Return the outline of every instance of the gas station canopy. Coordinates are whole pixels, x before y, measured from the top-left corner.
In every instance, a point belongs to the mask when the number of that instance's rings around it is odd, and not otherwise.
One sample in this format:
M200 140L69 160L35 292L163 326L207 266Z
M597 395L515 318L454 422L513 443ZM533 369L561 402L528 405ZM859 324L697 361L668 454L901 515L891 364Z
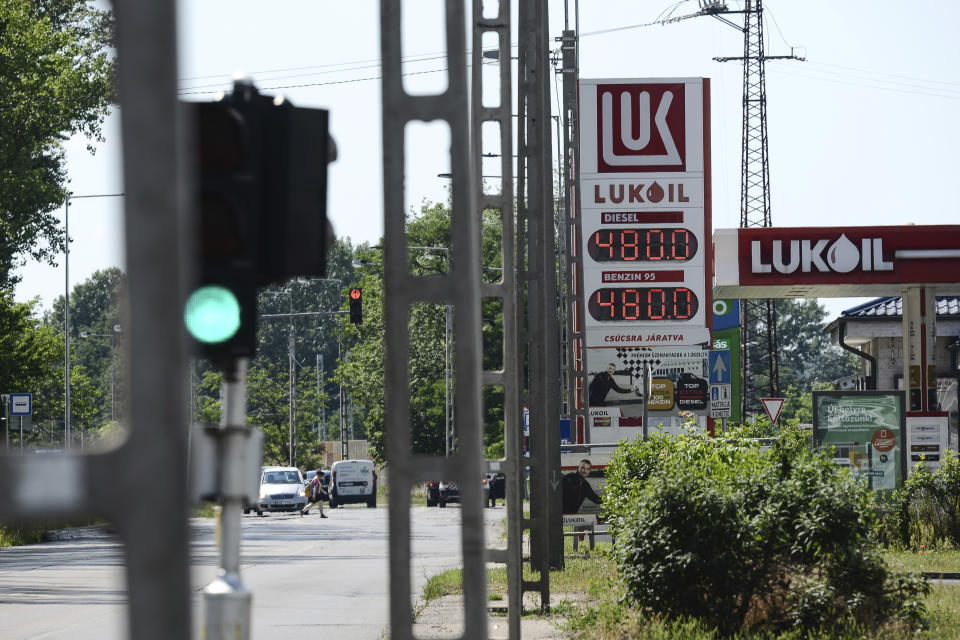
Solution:
M867 227L751 228L719 229L714 232L714 298L797 298L899 296L905 287L931 287L943 295L960 294L960 225L904 226Z

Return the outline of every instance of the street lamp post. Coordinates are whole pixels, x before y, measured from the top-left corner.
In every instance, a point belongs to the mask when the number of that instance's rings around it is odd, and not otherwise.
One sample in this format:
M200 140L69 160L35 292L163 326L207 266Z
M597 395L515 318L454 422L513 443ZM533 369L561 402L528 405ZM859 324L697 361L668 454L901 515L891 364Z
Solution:
M69 231L69 210L71 200L93 198L123 197L125 193L106 194L74 195L68 191L65 196L64 204L65 208L64 222L65 232L65 254L64 258L65 276L64 321L65 367L65 395L64 418L64 432L65 436L64 451L69 453L71 449L71 415L70 370L71 366L70 357L70 331L69 308L69 246L70 242Z
M267 291L263 293L274 295L288 295L289 311L286 315L289 321L288 346L288 364L289 368L288 381L289 457L289 466L294 466L295 458L295 448L296 444L295 435L296 402L295 398L296 392L296 359L294 325L294 315L315 315L311 313L303 314L293 314L293 307L292 290L288 287L281 291ZM312 278L308 281L329 281L341 283L339 279L325 278ZM263 315L260 317L279 317L279 315ZM296 282L301 283L299 277Z
M288 407L289 432L288 453L288 466L294 466L295 430L294 424L295 418L295 341L293 319L292 291L288 288L281 291L266 291L265 293L273 295L287 295L289 312L288 317Z
M445 417L444 421L445 431L445 455L450 456L454 449L454 409L453 374L453 355L452 308L448 303L445 307ZM433 246L415 246L411 245L406 248L424 251L441 251L444 256L444 273L448 272L450 267L449 247ZM367 264L355 259L352 266L357 267Z
M450 456L454 449L454 407L453 378L453 360L452 307L448 303L445 307L445 352L444 356L445 370L445 455ZM408 246L408 249L414 249L426 251L442 251L444 256L444 273L448 272L450 268L449 247Z
M111 341L111 420L116 421L115 406L115 388L116 342L116 336L121 330L121 325L114 325L114 332L110 334L93 333L86 331L80 332L80 337L84 339L92 337L108 337Z

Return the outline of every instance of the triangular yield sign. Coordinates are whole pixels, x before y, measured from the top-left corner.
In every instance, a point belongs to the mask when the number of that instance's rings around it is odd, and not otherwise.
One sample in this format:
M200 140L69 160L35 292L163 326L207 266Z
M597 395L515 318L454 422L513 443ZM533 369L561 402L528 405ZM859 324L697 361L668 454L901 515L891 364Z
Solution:
M785 399L786 398L762 398L761 402L772 424L776 424L779 418Z

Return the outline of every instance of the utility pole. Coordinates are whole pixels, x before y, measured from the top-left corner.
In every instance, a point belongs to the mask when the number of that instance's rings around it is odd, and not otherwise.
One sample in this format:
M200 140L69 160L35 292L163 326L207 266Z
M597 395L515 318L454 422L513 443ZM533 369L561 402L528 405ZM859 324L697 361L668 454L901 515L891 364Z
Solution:
M739 60L743 62L741 194L741 227L772 227L771 211L765 80L765 61L773 59L803 59L792 52L787 56L769 56L764 53L762 0L745 0L743 11L744 48L742 57L715 57L720 62ZM742 365L743 392L741 417L745 420L747 413L762 413L761 398L779 396L779 380L777 318L775 299L742 299L741 304L741 325L743 352ZM719 3L710 3L709 7L716 7L714 14L734 12L719 9Z
M291 459L290 466L293 466L294 444L295 432L293 428L293 420L295 416L294 393L295 389L293 385L293 371L296 364L293 342L293 319L296 317L304 317L324 315L345 315L349 313L348 311L314 312L292 312L292 301L291 304L291 312L284 314L262 314L258 317L262 319L273 318L288 318L290 323L290 345L288 351L290 358L291 376L290 399L289 413L290 411L290 453ZM341 438L343 434L344 417L343 410L341 407ZM341 384L340 392L341 404L342 408L343 393ZM340 352L340 341L338 336L338 357ZM343 449L346 453L346 441L343 441Z
M709 15L742 32L744 36L743 56L713 58L718 62L743 61L741 195L741 227L772 227L771 213L765 82L765 61L779 59L805 60L793 52L786 56L769 56L764 53L762 0L744 0L743 10L729 10L723 0L699 0L700 10L694 14L663 20L663 24L705 15ZM746 413L763 413L761 398L779 395L777 320L775 301L771 299L742 299L741 304L742 376L743 386L741 419L746 420ZM724 16L743 13L743 27Z
M345 460L349 459L348 441L347 442L345 423L346 423L345 414L344 393L342 383L339 386L339 424L341 444L341 460ZM342 344L338 334L338 362L342 360Z

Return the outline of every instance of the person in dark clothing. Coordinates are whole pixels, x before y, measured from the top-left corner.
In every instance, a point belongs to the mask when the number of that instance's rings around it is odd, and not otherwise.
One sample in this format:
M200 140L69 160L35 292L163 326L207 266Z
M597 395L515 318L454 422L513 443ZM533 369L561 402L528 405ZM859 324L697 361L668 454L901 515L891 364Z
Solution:
M567 474L561 479L563 514L572 514L577 513L584 499L588 499L599 505L601 500L594 491L586 478L590 475L592 468L590 460L584 459L579 462L578 470Z
M611 389L621 393L632 393L637 389L625 389L620 387L616 382L613 376L616 370L616 364L609 363L606 370L595 375L589 386L589 402L590 406L606 406L606 397Z

